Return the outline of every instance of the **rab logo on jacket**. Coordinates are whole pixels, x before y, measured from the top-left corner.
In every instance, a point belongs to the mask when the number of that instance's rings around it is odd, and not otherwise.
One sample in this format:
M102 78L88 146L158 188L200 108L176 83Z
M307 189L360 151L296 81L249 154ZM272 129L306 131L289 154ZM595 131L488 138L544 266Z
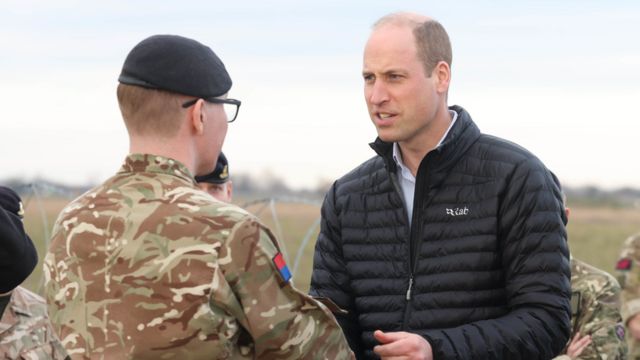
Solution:
M446 214L452 216L461 216L465 215L465 216L469 214L469 210L466 206L463 208L456 208L454 209L446 208Z

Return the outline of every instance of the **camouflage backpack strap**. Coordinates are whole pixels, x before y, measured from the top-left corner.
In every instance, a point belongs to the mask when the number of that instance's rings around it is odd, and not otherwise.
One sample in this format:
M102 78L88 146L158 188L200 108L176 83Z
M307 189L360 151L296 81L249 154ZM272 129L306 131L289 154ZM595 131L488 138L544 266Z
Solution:
M582 296L579 291L573 291L571 295L571 316L572 334L576 333L579 327L579 325L576 319L579 319L581 315L581 308Z

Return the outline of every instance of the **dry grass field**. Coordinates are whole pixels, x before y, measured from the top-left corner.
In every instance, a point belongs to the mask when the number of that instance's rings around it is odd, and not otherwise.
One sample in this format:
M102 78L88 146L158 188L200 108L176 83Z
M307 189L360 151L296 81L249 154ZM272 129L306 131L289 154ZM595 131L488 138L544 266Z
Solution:
M578 206L573 208L568 228L570 248L574 256L612 273L621 245L625 238L636 232L640 232L640 209ZM294 262L302 241L306 236L310 238L303 250L297 270L294 274L294 284L303 291L308 291L313 255L313 249L319 228L316 223L319 216L319 205L294 202L277 201L273 203L263 202L247 206L247 210L259 216L262 220L283 242L290 270L294 270ZM41 265L46 249L45 236L49 234L58 212L69 201L65 199L46 199L40 200L34 198L26 200L25 226L38 248ZM40 265L26 282L28 288L41 293L42 273Z
M640 209L623 208L572 207L568 227L568 233L570 249L573 255L578 258L615 275L614 267L624 240L633 234L640 232Z

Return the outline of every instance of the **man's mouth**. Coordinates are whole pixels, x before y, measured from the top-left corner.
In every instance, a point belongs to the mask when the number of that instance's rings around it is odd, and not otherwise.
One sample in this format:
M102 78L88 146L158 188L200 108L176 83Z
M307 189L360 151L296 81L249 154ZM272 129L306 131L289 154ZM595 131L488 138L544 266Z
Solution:
M377 112L376 111L375 116L377 120L380 124L391 124L397 114L393 113L385 112Z

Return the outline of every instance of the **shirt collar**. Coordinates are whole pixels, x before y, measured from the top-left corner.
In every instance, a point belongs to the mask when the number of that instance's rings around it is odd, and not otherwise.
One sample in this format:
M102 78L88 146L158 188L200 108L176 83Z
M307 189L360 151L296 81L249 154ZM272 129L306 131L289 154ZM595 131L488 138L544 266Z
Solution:
M396 163L400 168L404 175L407 171L410 175L411 173L407 166L404 164L399 146L397 142L393 142L393 158ZM458 117L458 113L453 110L449 110L452 120L449 126L437 144L435 148L439 147L445 139L452 128Z

